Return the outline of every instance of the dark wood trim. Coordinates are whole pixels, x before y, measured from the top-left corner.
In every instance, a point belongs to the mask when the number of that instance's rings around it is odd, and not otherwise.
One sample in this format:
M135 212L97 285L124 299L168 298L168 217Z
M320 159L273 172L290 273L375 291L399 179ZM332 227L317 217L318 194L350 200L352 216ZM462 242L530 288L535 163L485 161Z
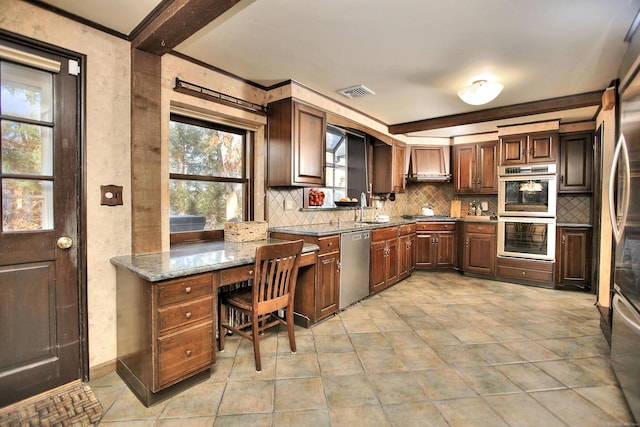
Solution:
M162 194L161 175L161 151L160 147L161 135L161 57L136 49L132 49L131 60L132 73L131 86L131 219L132 254L139 254L157 252L162 250L161 198Z
M131 40L132 48L156 55L162 55L168 53L185 40L230 9L241 0L175 0L169 4L155 17L147 22L145 28L136 28L136 37Z
M437 129L470 124L520 117L592 106L599 106L601 102L602 91L595 91L586 93L518 104L459 114L392 125L389 126L389 132L393 135Z
M52 5L36 0L23 0L27 3L71 20L109 34L118 38L128 40L128 36L115 30L104 26L95 22L71 13L70 13Z

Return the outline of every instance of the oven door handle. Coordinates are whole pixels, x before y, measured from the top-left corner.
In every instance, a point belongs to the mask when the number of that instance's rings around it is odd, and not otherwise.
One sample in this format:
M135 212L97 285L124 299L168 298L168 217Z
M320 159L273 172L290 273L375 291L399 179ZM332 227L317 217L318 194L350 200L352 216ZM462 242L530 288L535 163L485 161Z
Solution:
M628 151L626 141L623 134L621 134L615 149L609 179L609 211L613 234L616 243L619 243L627 221L628 208L630 195L630 168ZM618 226L615 206L614 195L617 171L618 175L621 172L617 166L617 162L622 159L625 170L624 177L625 179L624 184L623 195L621 210L621 217L620 226Z

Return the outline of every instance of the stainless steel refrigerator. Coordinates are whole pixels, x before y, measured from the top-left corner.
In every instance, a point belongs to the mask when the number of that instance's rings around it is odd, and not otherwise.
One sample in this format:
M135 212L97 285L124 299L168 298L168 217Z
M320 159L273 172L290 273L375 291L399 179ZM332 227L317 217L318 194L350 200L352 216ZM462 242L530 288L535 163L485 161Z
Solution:
M609 205L615 242L614 294L612 302L612 320L611 357L612 365L635 420L640 422L640 78L636 77L635 81L625 87L621 93L620 104L620 128L619 137L615 150L611 172Z

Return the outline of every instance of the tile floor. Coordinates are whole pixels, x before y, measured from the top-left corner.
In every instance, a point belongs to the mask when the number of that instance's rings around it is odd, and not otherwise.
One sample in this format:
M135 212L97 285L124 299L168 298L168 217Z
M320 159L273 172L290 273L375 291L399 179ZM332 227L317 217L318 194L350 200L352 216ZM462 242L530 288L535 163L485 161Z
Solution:
M290 354L286 332L267 332L261 341L263 372L255 373L251 343L231 336L212 371L210 379L158 405L145 409L114 372L90 383L105 411L100 426L466 426L610 426L633 425L633 421L610 366L608 345L599 328L599 316L593 295L566 291L558 291L465 277L453 272L416 272L413 276L309 329L296 328L297 354Z

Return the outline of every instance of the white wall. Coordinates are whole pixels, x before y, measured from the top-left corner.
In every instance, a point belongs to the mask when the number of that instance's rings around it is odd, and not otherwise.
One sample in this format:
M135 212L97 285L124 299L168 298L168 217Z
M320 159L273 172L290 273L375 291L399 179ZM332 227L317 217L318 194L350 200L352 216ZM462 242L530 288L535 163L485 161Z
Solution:
M86 80L86 171L87 245L89 340L89 357L91 366L114 360L116 356L115 270L109 261L110 257L131 253L130 154L130 46L128 42L53 14L18 0L2 0L0 25L2 29L86 55L87 59L86 69L82 71ZM124 206L110 207L100 205L100 185L111 184L123 186Z

